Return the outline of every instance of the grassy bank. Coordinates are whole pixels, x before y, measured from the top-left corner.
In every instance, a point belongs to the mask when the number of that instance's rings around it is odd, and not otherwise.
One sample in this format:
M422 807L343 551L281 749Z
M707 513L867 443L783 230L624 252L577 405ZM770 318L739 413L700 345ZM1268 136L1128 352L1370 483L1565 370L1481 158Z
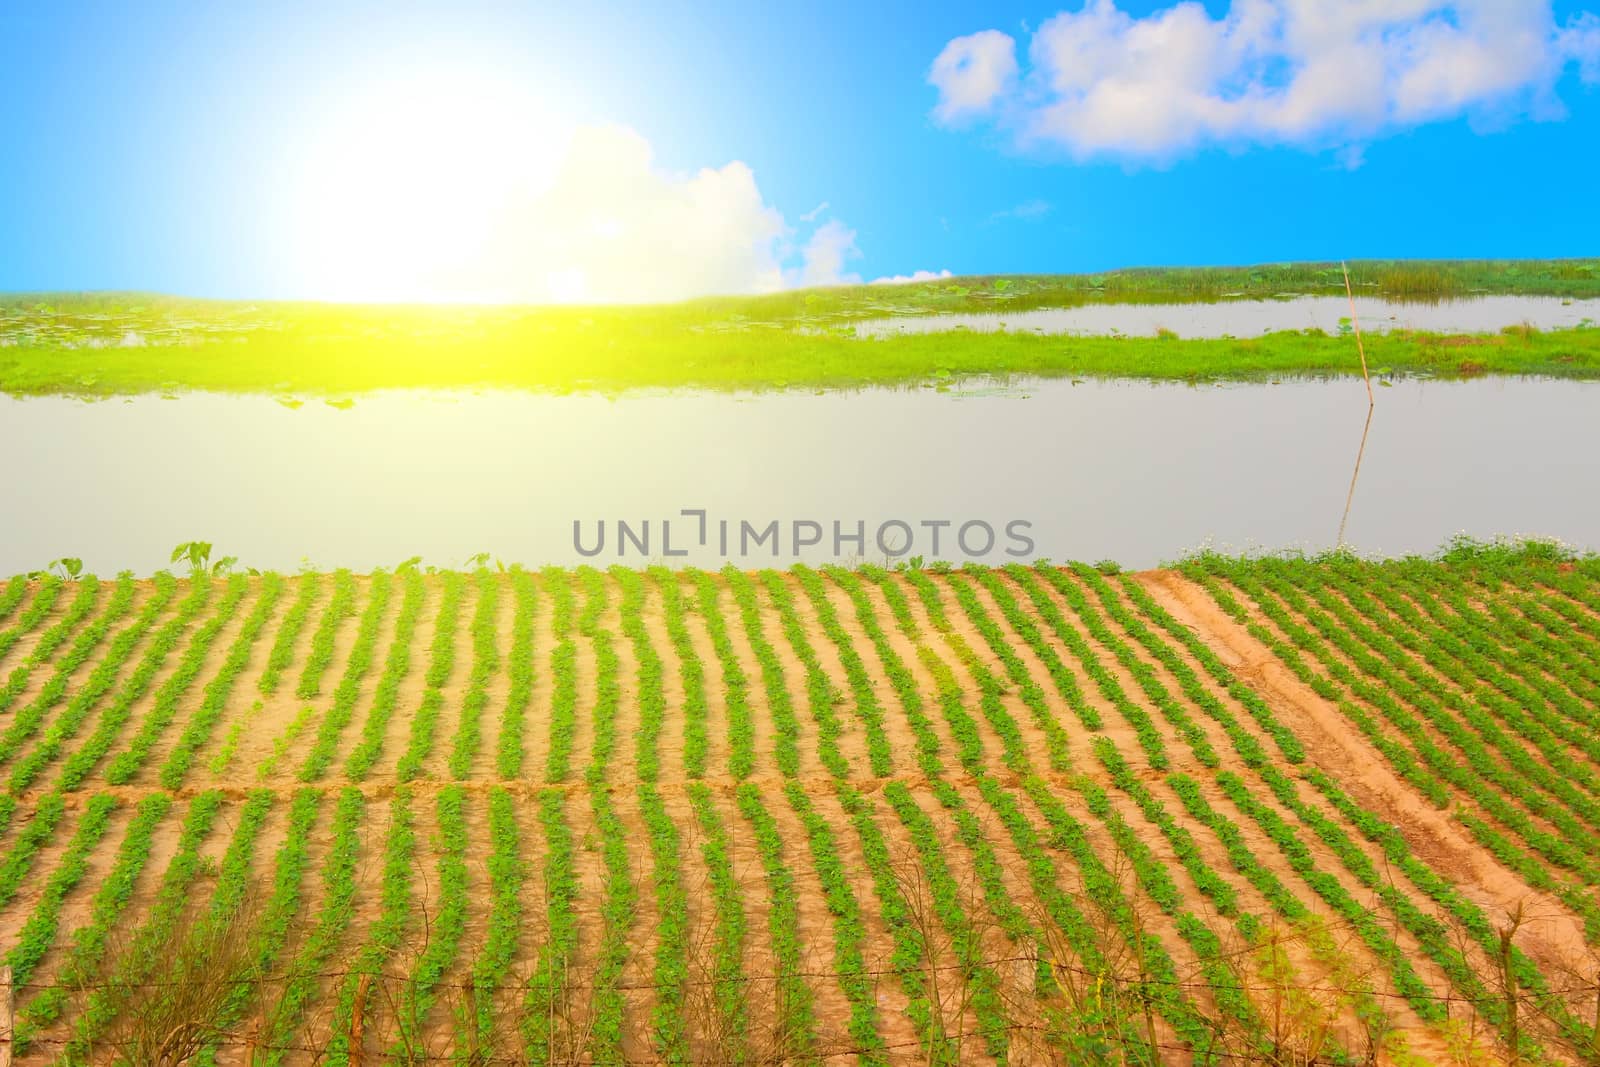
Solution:
M184 390L332 395L399 387L455 388L496 387L560 391L668 387L735 389L826 387L941 381L984 375L1091 376L1170 380L1255 380L1304 375L1349 376L1361 373L1352 339L1287 331L1251 339L1073 338L1018 334L909 336L873 341L775 331L758 336L576 327L557 329L508 327L468 337L321 338L287 333L168 346L65 349L45 346L0 348L0 390L14 394L111 395ZM1600 328L1547 332L1518 329L1495 335L1455 336L1398 333L1367 338L1368 363L1381 376L1469 377L1483 374L1600 377Z
M854 323L869 317L1062 307L1096 303L1211 300L1222 297L1344 292L1338 265L1298 264L1245 268L1127 270L1098 275L963 278L900 286L859 286L641 307L367 306L206 301L128 294L0 296L0 392L105 395L190 389L282 393L337 394L398 387L500 387L554 390L671 387L739 388L822 387L937 381L972 375L1108 376L1170 380L1247 379L1359 373L1350 338L1292 331L1247 339L1112 338L953 333L865 341L854 337ZM1459 377L1483 374L1600 375L1600 329L1539 332L1511 326L1500 334L1455 337L1401 332L1367 339L1371 365L1385 373ZM1352 280L1361 295L1417 299L1499 292L1600 298L1600 261L1470 262L1352 264Z

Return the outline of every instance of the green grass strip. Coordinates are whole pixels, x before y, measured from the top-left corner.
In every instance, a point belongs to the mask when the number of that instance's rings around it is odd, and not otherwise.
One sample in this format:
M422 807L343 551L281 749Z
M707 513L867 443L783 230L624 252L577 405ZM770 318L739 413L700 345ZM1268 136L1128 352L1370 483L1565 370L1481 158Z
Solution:
M708 976L712 984L715 1010L736 1042L743 1039L746 1032L748 1008L743 958L748 926L740 881L734 869L725 820L713 801L711 790L704 783L691 782L686 793L695 813L701 840L701 851L706 868L714 921Z
M552 691L548 751L545 772L546 781L553 784L566 781L570 777L572 753L577 725L578 682L577 677L575 631L575 606L570 572L562 568L549 567L541 571L542 582L549 593L552 605L554 634L556 643L551 655Z
M396 775L402 781L410 781L422 776L424 763L431 753L444 700L443 688L454 671L456 655L455 640L459 619L459 609L465 586L465 577L458 572L448 571L441 574L442 592L430 653L430 665L424 676L424 690L419 707L412 717L407 749L396 764Z
M517 821L517 801L504 788L496 786L489 789L489 828L491 843L487 863L490 885L490 906L485 943L472 969L475 1009L469 1022L476 1030L476 1047L488 1047L495 1032L497 1011L493 995L505 982L516 955L523 919L521 892L528 870L523 858L521 835Z
M608 571L624 592L620 606L621 627L631 644L637 671L635 701L639 714L639 725L635 740L635 768L641 781L654 782L659 776L659 741L666 715L663 662L650 639L644 621L645 599L645 582L639 572L615 566Z
M566 999L573 976L569 973L578 944L576 906L579 890L575 869L575 844L565 816L566 792L553 788L545 790L540 797L540 820L546 836L546 862L543 887L546 904L544 941L539 947L535 969L527 984L523 1010L525 1048L534 1063L550 1063L560 1053L564 1055L580 1051L556 1047L565 1036L557 1032L553 1023Z
M466 929L469 905L467 861L466 792L463 786L456 784L442 788L436 800L438 827L438 902L430 919L426 945L401 993L399 1011L400 1034L390 1055L401 1057L425 1052L422 1029L437 995L438 985L457 954Z
M257 683L258 690L264 698L274 695L281 684L283 672L292 664L295 643L309 619L311 610L321 588L321 574L306 570L298 579L296 596L280 625L272 648Z
M729 739L728 771L735 780L742 781L752 773L755 767L754 726L749 701L749 681L735 653L720 602L721 585L714 576L702 571L689 571L695 584L699 611L721 669Z
M642 783L639 788L640 812L650 837L657 915L654 931L657 939L652 980L657 995L652 1020L654 1052L666 1063L685 1064L692 1062L686 1026L686 982L689 974L688 951L689 926L688 897L681 871L681 843L679 831L667 811L659 791L652 784Z
M803 976L802 945L798 923L797 891L794 876L784 859L783 837L776 822L763 803L760 788L752 782L739 784L735 794L737 806L753 829L758 852L767 878L770 904L768 919L777 974L777 1004L776 1031L789 1039L785 1044L797 1057L804 1058L816 1048L816 1021L812 992Z
M603 573L593 568L579 568L578 577L584 589L584 606L578 620L578 630L591 644L595 665L593 728L590 763L585 772L585 779L592 785L604 782L617 742L616 722L621 703L620 666L613 634L601 621L609 603L608 586Z
M337 631L343 620L354 616L358 589L355 578L351 572L341 568L333 573L333 592L314 633L310 649L295 691L297 699L308 700L318 696L321 690L321 680L332 662Z
M448 765L449 772L457 780L469 778L481 739L483 712L488 702L488 686L500 666L500 656L496 644L497 624L496 619L500 582L494 573L483 567L476 575L478 597L474 612L472 628L474 659L462 705L457 731Z
M527 710L532 701L536 668L533 650L535 613L537 606L537 593L532 577L519 566L511 569L512 595L516 605L508 670L510 683L496 750L496 770L501 779L515 779L521 776L525 757L523 731Z
M762 614L754 586L743 572L729 565L721 573L738 607L746 638L760 667L767 704L775 732L774 757L781 774L791 778L799 774L800 726L776 651L765 635L762 623Z
M680 678L684 692L681 713L683 724L683 756L686 776L693 780L703 778L709 751L709 740L707 730L707 706L703 666L691 639L685 620L686 603L683 597L678 574L664 567L652 567L649 572L662 597L663 614L668 635L679 662Z
M619 988L625 966L633 951L632 931L636 913L636 891L628 849L629 832L612 806L609 794L603 785L591 782L589 793L605 874L600 910L602 922L601 938L592 974L594 986L590 1042L591 1055L596 1063L615 1065L623 1064L624 992Z

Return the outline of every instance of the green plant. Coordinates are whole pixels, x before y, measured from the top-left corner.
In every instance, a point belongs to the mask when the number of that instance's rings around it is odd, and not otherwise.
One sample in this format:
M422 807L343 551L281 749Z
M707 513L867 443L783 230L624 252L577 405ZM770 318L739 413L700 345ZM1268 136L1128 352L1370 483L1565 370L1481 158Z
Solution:
M169 562L176 563L181 561L187 563L192 575L199 577L207 572L213 547L212 543L201 541L191 541L178 544L172 551Z

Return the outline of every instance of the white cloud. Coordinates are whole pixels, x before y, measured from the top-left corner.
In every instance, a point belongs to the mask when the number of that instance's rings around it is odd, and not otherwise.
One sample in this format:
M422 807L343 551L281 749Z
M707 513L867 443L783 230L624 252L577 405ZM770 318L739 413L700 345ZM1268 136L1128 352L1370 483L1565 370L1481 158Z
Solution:
M791 287L860 284L860 275L845 270L848 262L861 257L854 230L838 220L827 220L803 236L763 199L751 167L739 161L685 175L658 169L647 139L623 126L578 129L555 184L537 198L524 225L513 230L537 276L530 279L534 298L568 302L635 302L668 301L709 294L763 293ZM829 206L824 202L798 218L801 224L812 224Z
M688 174L674 174L656 168L651 147L644 137L622 126L580 128L572 137L553 184L528 204L520 223L507 229L512 243L492 260L522 265L518 280L523 291L534 298L603 301L661 301L705 294L772 290L783 286L780 246L788 231L782 215L764 202L750 167L738 161Z
M908 275L897 275L875 278L868 284L875 285L890 285L926 282L946 279L953 276L950 270L946 269L937 272L925 270L917 270Z
M1360 159L1348 148L1392 131L1462 116L1560 115L1553 85L1567 65L1576 63L1585 81L1600 81L1600 18L1583 13L1558 26L1547 0L1234 0L1226 14L1214 19L1198 2L1184 2L1137 19L1107 0L1088 0L1080 10L1057 14L1039 26L1028 47L1029 70L1018 78L1014 40L995 29L952 40L941 53L929 78L941 94L932 114L942 123L989 112L1024 145L1058 145L1079 158L1102 156L1161 161L1205 145L1288 144L1312 148L1346 148L1345 160Z
M837 220L830 220L816 230L802 249L800 268L788 276L792 284L808 287L861 283L860 275L843 271L847 260L859 258L861 254L855 243L856 233Z
M1018 71L1014 39L998 30L988 30L951 40L934 60L926 79L939 90L940 100L934 114L941 122L949 122L985 112L1004 93L1010 89Z
M528 150L509 160L490 189L463 193L453 171L427 184L408 180L411 169L398 167L385 176L359 174L331 192L326 180L316 187L315 225L303 239L308 267L300 275L309 295L324 299L624 303L670 301L710 294L760 293L792 286L860 282L844 265L860 255L853 230L835 220L811 227L825 203L792 226L762 195L751 167L739 160L682 174L660 167L648 139L622 125L573 128L529 137ZM512 119L493 133L506 140ZM461 146L464 153L480 147L477 139Z

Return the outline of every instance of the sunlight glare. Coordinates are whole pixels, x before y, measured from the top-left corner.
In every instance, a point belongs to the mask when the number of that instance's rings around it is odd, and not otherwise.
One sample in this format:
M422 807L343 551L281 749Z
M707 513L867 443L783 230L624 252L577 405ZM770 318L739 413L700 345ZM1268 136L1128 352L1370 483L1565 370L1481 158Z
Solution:
M468 71L435 71L373 85L332 106L305 157L299 192L297 256L302 283L317 299L365 301L483 302L519 299L518 279L526 275L528 264L515 262L516 242L505 240L507 226L554 181L571 130L550 100L509 79Z

